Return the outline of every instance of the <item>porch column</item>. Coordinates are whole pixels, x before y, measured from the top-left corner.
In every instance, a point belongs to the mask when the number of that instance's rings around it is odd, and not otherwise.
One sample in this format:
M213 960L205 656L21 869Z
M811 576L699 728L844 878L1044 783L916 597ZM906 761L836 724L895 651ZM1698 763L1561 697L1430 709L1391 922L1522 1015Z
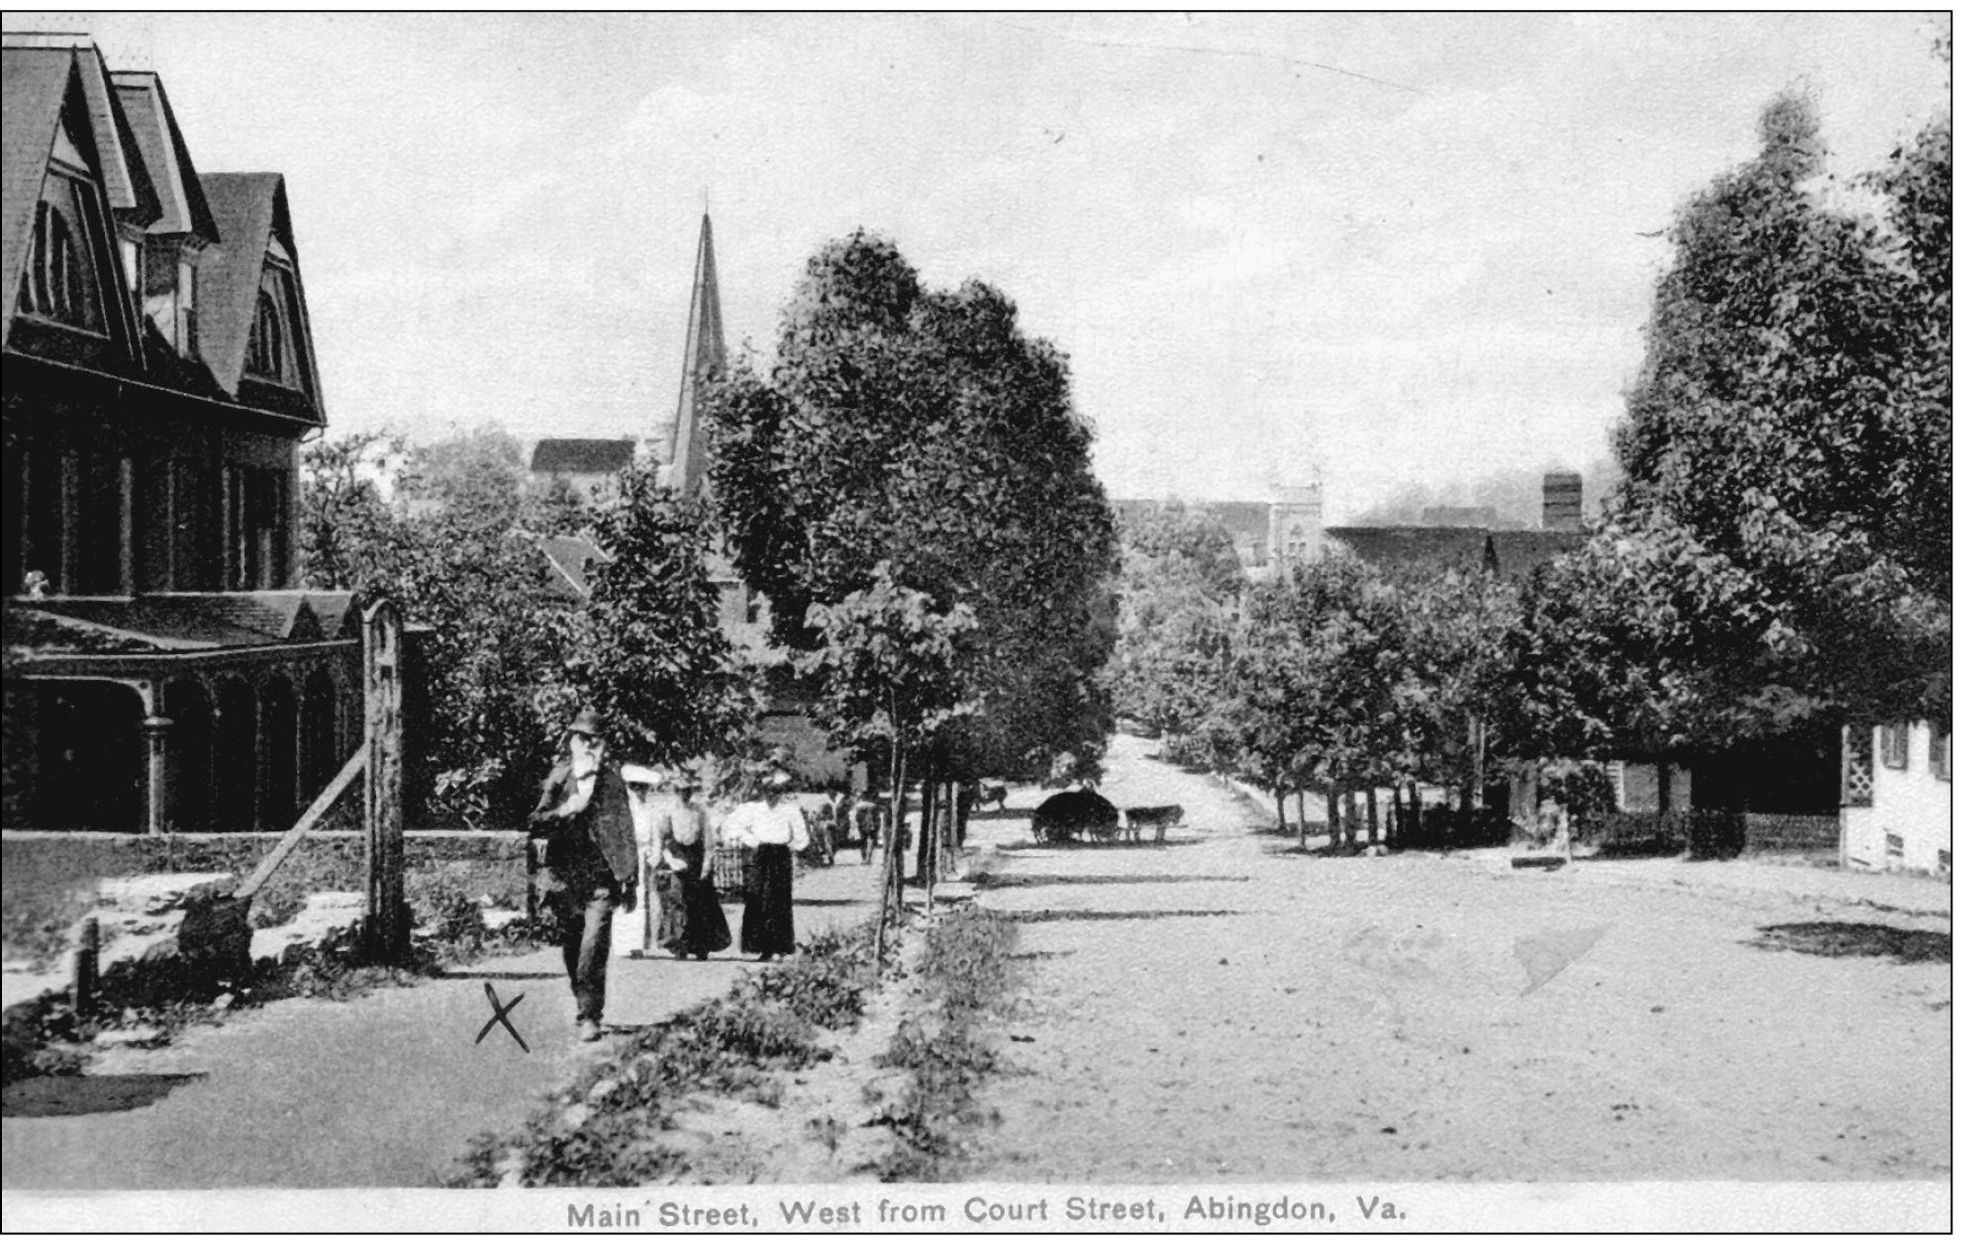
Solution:
M146 750L146 778L143 817L143 828L148 834L160 834L165 831L168 791L166 751L167 741L173 720L161 714L150 714L142 721L141 728Z

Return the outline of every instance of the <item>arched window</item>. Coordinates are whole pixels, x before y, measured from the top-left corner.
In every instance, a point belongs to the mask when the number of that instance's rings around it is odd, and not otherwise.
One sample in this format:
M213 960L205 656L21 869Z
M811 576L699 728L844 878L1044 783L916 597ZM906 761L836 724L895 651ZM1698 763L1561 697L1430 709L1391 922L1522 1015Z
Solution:
M28 269L24 282L24 302L28 311L70 324L87 326L92 319L92 306L75 234L63 213L44 200L37 205Z
M258 296L255 319L249 346L248 371L256 375L275 380L283 380L285 376L284 330L278 303L270 291L262 289Z

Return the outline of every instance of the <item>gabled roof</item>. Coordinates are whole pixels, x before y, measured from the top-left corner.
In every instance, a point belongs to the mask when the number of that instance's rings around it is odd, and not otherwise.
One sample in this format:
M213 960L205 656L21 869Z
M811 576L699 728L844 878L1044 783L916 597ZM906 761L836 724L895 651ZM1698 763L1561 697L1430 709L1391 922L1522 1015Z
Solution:
M1498 530L1490 533L1487 558L1489 565L1502 576L1511 577L1525 575L1535 568L1581 546L1588 535L1582 531L1524 530L1518 531Z
M201 174L199 178L217 230L224 240L200 266L199 351L223 389L236 397L245 363L269 240L277 237L294 261L300 320L293 330L300 359L317 412L322 407L298 253L294 243L282 175L275 173Z
M0 298L4 298L5 326L10 331L29 239L59 119L71 85L77 85L74 53L67 50L7 47L0 51L0 265Z
M620 471L632 463L636 442L632 439L542 439L535 445L530 471L544 473L594 474Z
M121 220L146 228L160 217L162 206L145 155L99 50L92 45L77 52L77 62L97 144L103 184L112 209Z
M1355 526L1324 529L1326 539L1344 546L1361 560L1385 568L1413 567L1430 569L1459 567L1474 571L1483 566L1489 535L1487 529L1416 526Z
M222 241L159 75L146 71L118 71L110 75L142 157L156 187L160 208L158 219L148 228L152 234L194 234L209 244Z

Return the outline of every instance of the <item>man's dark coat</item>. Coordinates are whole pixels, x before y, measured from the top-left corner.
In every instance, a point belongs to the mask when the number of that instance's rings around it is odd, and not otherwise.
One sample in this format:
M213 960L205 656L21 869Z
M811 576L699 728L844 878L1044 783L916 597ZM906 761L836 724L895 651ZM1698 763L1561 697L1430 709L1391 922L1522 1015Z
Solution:
M618 883L632 886L637 879L639 853L634 831L627 789L618 764L604 757L597 774L595 788L585 809L570 818L550 820L544 817L567 801L575 792L570 761L562 759L548 777L530 821L550 833L546 859L547 868L562 880L572 884L597 850ZM579 838L586 838L593 850L580 843Z

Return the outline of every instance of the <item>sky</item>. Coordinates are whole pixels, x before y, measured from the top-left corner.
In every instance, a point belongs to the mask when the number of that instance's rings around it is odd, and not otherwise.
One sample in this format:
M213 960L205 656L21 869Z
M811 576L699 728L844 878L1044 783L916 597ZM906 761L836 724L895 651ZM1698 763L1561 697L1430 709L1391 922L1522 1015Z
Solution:
M1441 487L1499 471L1600 465L1643 350L1643 331L1676 205L1754 152L1757 114L1782 89L1813 92L1838 171L1872 169L1947 101L1946 67L1930 53L1939 18L1914 14L1562 15L807 14L121 15L7 13L6 29L90 30L114 66L157 70L200 170L285 173L332 434L388 428L422 441L493 422L521 437L652 437L674 418L698 220L712 214L727 338L768 360L780 310L816 249L860 227L892 239L932 286L982 278L1016 301L1023 327L1069 355L1077 404L1098 431L1094 466L1113 497L1265 498L1273 487L1321 482L1335 523L1408 486Z

